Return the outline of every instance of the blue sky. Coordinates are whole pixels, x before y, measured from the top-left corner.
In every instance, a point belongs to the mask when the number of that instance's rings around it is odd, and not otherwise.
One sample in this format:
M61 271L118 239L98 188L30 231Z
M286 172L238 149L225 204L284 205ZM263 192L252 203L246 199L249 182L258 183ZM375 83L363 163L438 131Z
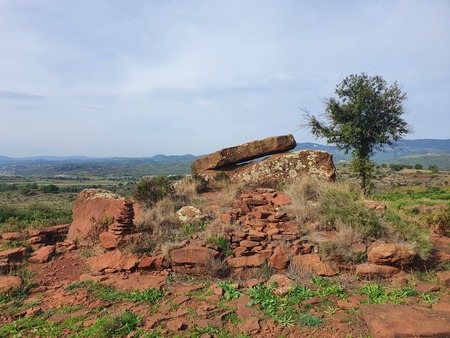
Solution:
M65 0L0 0L0 155L16 157L46 155L125 156L152 156L156 154L202 154L261 138L292 133L298 142L326 142L313 138L307 130L299 129L301 108L305 107L316 114L323 111L322 99L333 95L336 84L349 74L365 72L371 75L381 75L390 83L396 80L408 95L406 119L415 130L407 139L430 138L449 139L450 100L450 0L327 1L205 0L141 0Z

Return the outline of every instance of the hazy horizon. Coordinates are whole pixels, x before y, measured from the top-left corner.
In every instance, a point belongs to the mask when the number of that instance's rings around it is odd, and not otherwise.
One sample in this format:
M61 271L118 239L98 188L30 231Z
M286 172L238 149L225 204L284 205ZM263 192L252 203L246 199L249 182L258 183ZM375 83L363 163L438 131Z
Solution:
M50 155L42 154L38 155L18 157L5 155L0 153L0 157L6 157L14 159L29 158L83 158L100 158L98 159L107 158L149 158L161 155L164 156L193 156L197 157L202 156L209 154L209 153L196 154L190 153L177 154L165 153L160 152L153 155L145 156L118 156L114 155L110 156L91 156L80 154L72 154ZM430 140L435 141L450 141L450 137L449 139L405 139L401 141L426 141ZM297 144L311 143L316 144L322 146L327 146L334 147L334 144L328 144L325 142L318 142L313 141L309 142L297 142ZM224 147L228 147L239 146L239 144L231 144ZM213 152L222 149L222 148L211 151ZM254 141L253 139L249 141ZM450 151L450 149L447 150Z

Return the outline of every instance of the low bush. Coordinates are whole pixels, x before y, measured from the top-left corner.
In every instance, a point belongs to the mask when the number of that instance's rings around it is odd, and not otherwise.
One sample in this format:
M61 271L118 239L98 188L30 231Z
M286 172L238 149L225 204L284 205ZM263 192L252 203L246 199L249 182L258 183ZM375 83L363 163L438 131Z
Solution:
M155 203L161 200L165 197L172 195L174 192L173 181L167 177L163 176L156 176L158 177L145 178L140 181L136 186L133 192L133 197L138 201L144 205L148 207L155 205Z

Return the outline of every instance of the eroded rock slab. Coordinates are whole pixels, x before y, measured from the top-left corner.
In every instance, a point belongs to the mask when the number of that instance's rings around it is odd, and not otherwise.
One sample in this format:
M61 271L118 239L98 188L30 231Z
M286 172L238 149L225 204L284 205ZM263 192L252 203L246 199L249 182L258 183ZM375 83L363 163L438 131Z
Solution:
M364 263L356 266L356 275L363 277L370 278L382 277L387 278L391 277L400 272L400 269L392 266L384 265L379 265L371 263Z
M226 148L220 150L198 159L192 164L192 169L195 174L200 170L216 169L240 163L272 154L288 151L296 147L296 141L292 135L285 135L283 136L276 136L250 142L237 146Z
M196 246L190 246L182 248L171 251L170 256L171 261L174 265L193 264L204 265L210 260L215 258L220 254L216 251L208 248Z
M370 245L367 251L369 261L375 264L388 264L386 265L398 264L402 265L410 263L411 261L417 254L415 251L408 247L400 244L391 244L375 242Z
M450 313L435 311L431 311L424 309L402 305L380 304L375 304L371 305L363 305L359 308L373 338L416 337L450 337Z
M138 265L139 261L138 257L131 255L126 255L116 250L115 251L111 251L101 255L88 258L86 262L91 268L94 271L99 272L103 271L107 269L112 269L117 271L126 270L132 270Z

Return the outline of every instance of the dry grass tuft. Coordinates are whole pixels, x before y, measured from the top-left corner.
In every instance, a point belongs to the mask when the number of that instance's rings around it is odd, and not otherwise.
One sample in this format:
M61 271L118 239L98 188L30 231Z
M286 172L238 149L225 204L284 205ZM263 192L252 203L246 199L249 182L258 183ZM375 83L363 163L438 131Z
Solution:
M230 270L227 263L221 259L219 258L210 258L212 259L208 259L205 263L205 270L210 277L217 278L224 278L228 276L230 272Z
M160 251L163 256L170 262L170 252L172 251L180 248L180 246L178 243L172 242L164 242L160 247Z
M319 202L324 193L325 189L329 187L330 183L313 177L301 177L300 179L290 183L284 188L284 192L291 197L291 204L284 208L296 218L296 220L302 224L307 223L313 223L319 220L319 216L317 212L319 206Z
M219 208L219 212L223 213L225 211L233 207L233 203L234 201L239 195L242 191L242 186L235 184L229 184L225 186L219 191L218 192L215 201Z
M197 194L199 187L199 181L195 179L190 175L187 175L182 178L174 183L174 188L175 194L183 199L187 200L191 200L195 198Z

